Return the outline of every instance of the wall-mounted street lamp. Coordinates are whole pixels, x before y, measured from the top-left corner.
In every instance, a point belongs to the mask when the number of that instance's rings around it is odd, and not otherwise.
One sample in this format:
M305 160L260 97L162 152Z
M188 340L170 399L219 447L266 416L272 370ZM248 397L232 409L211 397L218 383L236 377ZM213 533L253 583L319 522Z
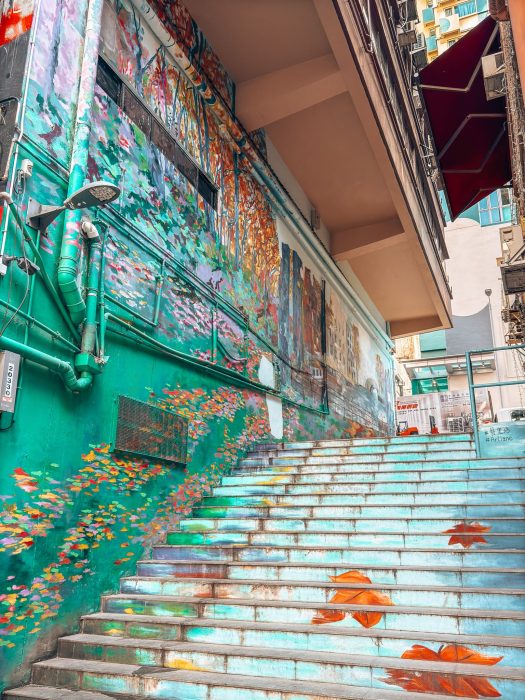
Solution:
M67 198L62 205L58 206L54 205L43 205L33 200L29 203L27 221L29 225L44 234L51 223L65 210L77 210L81 209L107 205L118 198L120 194L120 188L111 183L104 181L96 181L85 185Z

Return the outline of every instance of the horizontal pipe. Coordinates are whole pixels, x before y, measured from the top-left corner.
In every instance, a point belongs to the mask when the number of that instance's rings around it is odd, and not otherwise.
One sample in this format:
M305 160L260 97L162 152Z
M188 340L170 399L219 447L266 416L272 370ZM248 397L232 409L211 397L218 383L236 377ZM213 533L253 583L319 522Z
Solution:
M156 327L158 324L144 316L109 294L105 293L105 299L128 313L138 320L152 327Z
M525 349L525 344L521 344L517 345L511 345L513 346L507 345L502 347L498 347L482 350L473 350L466 352L469 356L481 354L485 354L492 353L499 351L505 351L514 350Z
M521 385L525 385L525 379L521 380L517 380L489 383L479 383L481 384L473 383L472 385L474 389L482 388L486 388L508 386Z
M72 365L67 362L29 346L6 337L7 336L0 336L0 349L11 351L27 359L47 368L61 377L67 387L74 393L80 393L89 387L92 383L93 377L90 373L83 372L78 378Z
M0 298L0 305L12 312L16 313L17 317L19 316L25 320L31 325L33 325L50 335L54 339L62 343L71 350L75 352L79 352L79 348L65 338L57 331L47 326L34 317L19 309L15 306Z

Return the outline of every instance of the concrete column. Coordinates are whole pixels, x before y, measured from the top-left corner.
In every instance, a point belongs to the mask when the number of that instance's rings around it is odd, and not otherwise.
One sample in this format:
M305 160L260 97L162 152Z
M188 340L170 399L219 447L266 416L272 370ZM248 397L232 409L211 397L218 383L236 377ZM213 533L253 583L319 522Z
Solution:
M514 40L523 97L525 104L525 3L521 0L508 0L508 4Z

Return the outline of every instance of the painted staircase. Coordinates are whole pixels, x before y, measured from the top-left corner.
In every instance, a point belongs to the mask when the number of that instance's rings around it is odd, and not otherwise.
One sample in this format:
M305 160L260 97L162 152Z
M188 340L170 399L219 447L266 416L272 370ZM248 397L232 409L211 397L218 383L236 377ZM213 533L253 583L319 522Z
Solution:
M139 562L137 576L122 579L120 594L103 596L101 612L82 617L80 633L60 639L57 657L33 664L32 685L6 692L8 700L68 698L82 700L164 698L178 700L305 700L337 698L352 700L416 700L428 693L436 700L455 697L525 699L525 544L524 509L525 459L477 460L468 435L446 436L328 441L261 446L241 461L237 470L225 479L161 545L154 548L152 559Z

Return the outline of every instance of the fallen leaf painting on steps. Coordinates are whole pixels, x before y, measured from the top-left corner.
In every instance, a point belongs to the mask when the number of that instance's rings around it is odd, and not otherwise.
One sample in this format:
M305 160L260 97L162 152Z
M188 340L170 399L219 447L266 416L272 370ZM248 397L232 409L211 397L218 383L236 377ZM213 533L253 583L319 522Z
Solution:
M501 697L501 693L484 677L455 674L440 674L435 672L397 669L389 669L387 678L381 680L390 685L396 685L409 692L434 693L448 694L455 697L478 698L494 698ZM451 644L441 646L437 652L421 645L414 645L402 654L401 658L422 661L485 665L491 666L500 662L503 657L492 657L472 650L466 647Z
M393 602L388 596L380 592L368 589L341 589L330 599L329 604L384 606L392 606ZM370 628L376 625L382 618L384 613L376 611L358 611L350 615L365 628ZM337 576L329 577L334 583L371 584L371 580L359 571L349 571ZM312 624L322 624L336 622L343 620L347 613L340 610L320 610L312 620Z
M443 534L451 534L448 544L450 545L459 544L468 549L477 543L482 544L488 544L488 542L481 533L485 533L491 530L491 526L484 526L477 522L473 522L469 523L460 523L447 530L443 531Z

